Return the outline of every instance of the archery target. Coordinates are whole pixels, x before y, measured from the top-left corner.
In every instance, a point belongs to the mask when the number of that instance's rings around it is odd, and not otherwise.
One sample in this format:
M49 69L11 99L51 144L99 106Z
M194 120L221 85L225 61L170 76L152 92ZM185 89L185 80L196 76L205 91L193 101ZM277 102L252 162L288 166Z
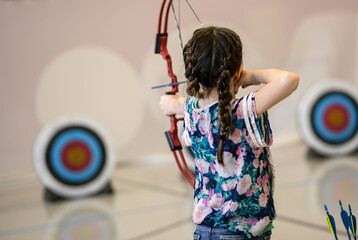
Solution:
M327 82L329 83L320 83L314 86L303 95L298 107L298 121L301 135L304 141L315 151L326 156L331 156L348 154L358 149L358 94L347 85L340 83Z
M99 192L108 183L113 166L113 151L107 136L101 128L96 124L86 119L80 118L69 117L57 120L44 127L40 132L36 140L34 147L34 164L37 174L44 185L55 193L61 196L71 198L80 197L93 194Z

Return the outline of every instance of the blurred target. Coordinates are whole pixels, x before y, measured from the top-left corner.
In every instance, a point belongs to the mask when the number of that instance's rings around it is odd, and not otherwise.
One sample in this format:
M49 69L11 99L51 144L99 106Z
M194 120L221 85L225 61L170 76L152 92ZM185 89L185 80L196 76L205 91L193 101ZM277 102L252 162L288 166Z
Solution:
M317 167L312 173L307 195L309 201L310 211L322 211L322 207L325 203L331 210L336 209L337 213L339 213L337 206L339 200L346 203L350 203L354 208L358 207L358 162L351 158L340 158L339 161L333 160L321 163Z
M119 233L112 211L110 203L104 199L99 198L95 199L88 199L77 201L71 201L52 207L49 212L50 216L47 225L52 227L47 229L45 233L45 239L54 240L60 240L64 239L68 240L73 239L100 239L102 240L119 239Z
M70 198L81 197L91 195L101 191L110 182L110 176L113 166L113 151L107 136L101 128L96 124L86 119L81 118L67 117L51 122L41 130L35 142L34 149L34 163L37 174L42 182L50 191L63 197Z
M341 83L328 82L315 85L306 92L302 97L299 103L298 110L298 122L301 134L303 139L310 148L320 154L327 156L332 156L348 154L354 152L358 147L358 94L350 87Z

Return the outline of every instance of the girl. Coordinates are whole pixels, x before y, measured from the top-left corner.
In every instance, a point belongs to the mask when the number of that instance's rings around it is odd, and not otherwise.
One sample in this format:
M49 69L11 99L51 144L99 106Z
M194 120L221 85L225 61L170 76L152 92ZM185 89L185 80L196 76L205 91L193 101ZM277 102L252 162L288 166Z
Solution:
M271 163L269 147L272 143L272 135L266 111L277 103L287 97L297 88L299 77L294 73L276 69L256 70L252 71L243 69L242 64L242 44L238 34L226 28L209 27L196 30L183 50L188 98L171 95L162 96L160 106L165 115L184 114L184 132L181 140L185 146L190 146L195 156L196 174L194 200L193 221L197 226L193 239L270 239L272 224L275 214L273 199L273 183L274 173ZM265 84L261 89L238 99L234 98L240 86L244 88L261 84Z

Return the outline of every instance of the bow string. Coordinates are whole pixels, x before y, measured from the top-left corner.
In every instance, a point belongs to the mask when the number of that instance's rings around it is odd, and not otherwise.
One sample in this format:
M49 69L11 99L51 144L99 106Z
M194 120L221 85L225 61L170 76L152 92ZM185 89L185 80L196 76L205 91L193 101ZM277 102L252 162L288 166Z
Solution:
M167 69L168 75L171 79L171 83L153 88L155 88L167 86L171 86L171 90L165 94L174 95L179 92L178 85L187 81L177 82L177 77L174 73L172 67L172 60L167 48L168 34L167 30L168 26L168 20L170 9L171 7L173 12L178 31L181 46L183 49L180 26L180 0L178 0L179 12L179 18L177 18L173 4L173 0L163 0L160 11L158 23L158 28L156 36L155 51L156 54L160 54L167 63ZM195 178L191 172L186 162L184 155L182 151L182 146L178 136L178 132L177 123L183 120L183 118L178 118L174 115L169 116L171 126L170 130L165 132L165 135L177 165L182 175L187 182L194 188L194 184ZM185 0L199 21L201 24L200 20L188 1L189 0Z

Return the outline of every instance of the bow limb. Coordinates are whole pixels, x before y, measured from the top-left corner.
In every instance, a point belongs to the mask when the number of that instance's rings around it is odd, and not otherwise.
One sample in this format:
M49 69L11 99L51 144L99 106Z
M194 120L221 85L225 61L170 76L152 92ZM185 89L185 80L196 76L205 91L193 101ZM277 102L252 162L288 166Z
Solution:
M167 0L163 0L159 16L158 29L156 37L155 52L156 54L160 54L167 63L167 67L168 75L171 79L172 87L171 91L167 92L166 94L174 95L178 92L177 77L174 73L172 69L172 62L171 57L168 51L167 46L168 35L167 30L169 11L173 0L169 0L168 4L166 8L166 12L164 22L164 28L161 32L163 13ZM187 182L194 188L194 184L195 178L188 167L183 153L181 144L178 135L178 131L177 126L177 122L184 119L179 119L174 115L170 116L171 129L165 133L169 146L174 156L176 162L181 173ZM179 157L178 157L177 151L179 153ZM181 162L180 162L179 158L180 156Z

